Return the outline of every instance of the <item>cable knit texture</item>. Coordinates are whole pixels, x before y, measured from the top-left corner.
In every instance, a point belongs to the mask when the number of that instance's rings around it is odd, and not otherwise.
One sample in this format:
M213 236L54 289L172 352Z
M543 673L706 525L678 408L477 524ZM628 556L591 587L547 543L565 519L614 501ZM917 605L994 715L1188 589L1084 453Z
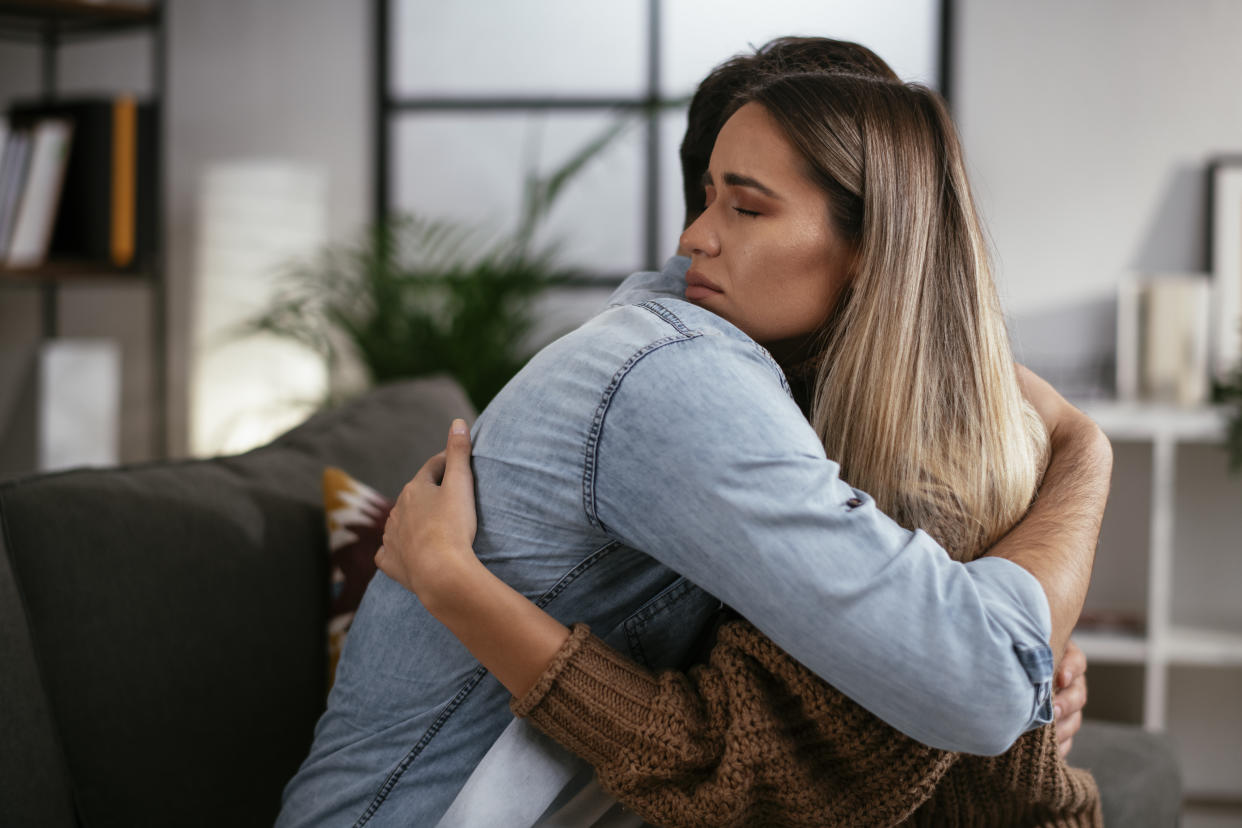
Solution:
M510 707L596 768L602 786L648 822L662 826L1008 826L1101 826L1099 794L1089 772L1067 767L1058 755L1052 726L1029 732L1000 757L969 756L929 748L896 731L811 673L746 621L731 621L721 627L708 661L685 674L667 672L657 676L619 654L579 624L534 688Z

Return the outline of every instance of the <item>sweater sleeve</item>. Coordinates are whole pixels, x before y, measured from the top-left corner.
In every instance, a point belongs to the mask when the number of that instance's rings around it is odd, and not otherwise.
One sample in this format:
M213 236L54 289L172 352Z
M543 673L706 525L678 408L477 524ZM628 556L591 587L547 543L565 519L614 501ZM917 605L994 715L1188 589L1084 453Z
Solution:
M1005 753L998 756L963 755L942 780L932 798L920 808L912 822L917 825L939 825L954 822L960 814L972 814L971 825L1055 826L1059 828L1100 828L1102 821L1101 803L1094 779L1088 771L1068 766L1059 755L1055 727L1050 725L1026 733Z
M527 716L539 729L596 767L602 787L650 823L673 826L714 826L768 824L821 826L837 824L846 813L867 823L899 822L925 801L957 755L928 748L902 736L806 670L744 621L725 624L707 662L686 674L669 671L657 675L622 656L579 624L533 690L511 704L515 715Z
M624 752L635 748L654 717L663 714L662 708L681 709L691 697L675 693L670 697L663 693L666 684L684 677L671 673L659 678L591 634L587 624L572 625L571 635L532 689L524 697L511 701L511 709L518 717L529 717L534 724L564 746L597 768L604 766Z

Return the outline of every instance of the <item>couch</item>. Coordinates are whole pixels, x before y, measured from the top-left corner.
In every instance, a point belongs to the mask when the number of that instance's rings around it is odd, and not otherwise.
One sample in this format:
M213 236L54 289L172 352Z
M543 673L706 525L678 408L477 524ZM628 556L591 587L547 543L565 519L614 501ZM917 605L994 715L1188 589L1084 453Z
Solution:
M323 467L337 465L391 498L427 457L442 448L450 419L470 415L471 407L458 386L446 378L397 382L318 415L268 445L239 456L101 470L83 469L0 484L0 827L261 826L273 823L282 789L305 755L326 695L325 627L328 605L328 559L320 487ZM1173 825L1180 796L1176 766L1163 742L1129 727L1100 725L1085 729L1076 748L1101 779L1112 825Z
M394 496L427 457L442 449L451 418L472 415L472 407L455 382L441 378L393 384L320 414L266 446L237 457L47 475L0 485L0 826L227 826L272 825L282 787L303 760L326 696L325 627L328 609L328 558L320 484L323 466L337 465L381 491Z

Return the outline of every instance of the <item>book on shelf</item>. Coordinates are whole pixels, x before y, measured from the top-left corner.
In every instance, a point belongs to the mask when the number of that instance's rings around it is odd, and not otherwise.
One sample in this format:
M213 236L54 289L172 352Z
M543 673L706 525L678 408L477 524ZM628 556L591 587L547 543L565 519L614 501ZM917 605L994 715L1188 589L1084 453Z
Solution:
M28 129L8 127L3 158L0 161L0 266L5 261L14 218L25 180L30 146L30 137Z
M1209 399L1209 328L1211 305L1211 283L1205 274L1142 274L1121 282L1118 289L1117 342L1117 397L1126 402L1168 403L1190 411L1202 407Z
M136 267L155 247L156 156L157 118L154 106L127 96L84 98L16 105L9 111L13 120L57 118L73 123L73 144L64 176L64 183L48 249L49 258L98 263L121 269Z
M30 127L30 148L20 197L13 211L11 234L8 239L4 262L5 266L14 269L36 267L45 261L60 198L71 141L73 127L71 122L56 118L45 118L39 120Z

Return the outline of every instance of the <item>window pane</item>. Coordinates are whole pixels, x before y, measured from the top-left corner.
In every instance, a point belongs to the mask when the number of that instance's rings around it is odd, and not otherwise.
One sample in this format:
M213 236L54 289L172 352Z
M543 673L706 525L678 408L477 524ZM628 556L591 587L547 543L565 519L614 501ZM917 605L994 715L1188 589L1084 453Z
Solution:
M937 85L939 0L764 0L761 14L756 14L754 3L737 0L663 0L662 35L663 93L669 96L689 95L712 68L735 54L746 52L780 35L815 35L855 41L867 46L887 61L902 78Z
M487 227L494 232L513 232L520 209L525 171L533 166L545 174L560 166L621 117L611 113L564 113L526 114L491 112L487 113L411 114L397 118L394 136L394 207L428 216L453 219ZM535 239L539 242L560 241L561 261L597 275L625 275L640 266L642 246L642 130L637 121L573 177L565 188Z
M442 0L393 0L391 24L392 90L397 96L518 94L526 96L552 95L635 96L645 90L646 40L646 3L637 2L582 2L578 0L478 0L453 4Z

